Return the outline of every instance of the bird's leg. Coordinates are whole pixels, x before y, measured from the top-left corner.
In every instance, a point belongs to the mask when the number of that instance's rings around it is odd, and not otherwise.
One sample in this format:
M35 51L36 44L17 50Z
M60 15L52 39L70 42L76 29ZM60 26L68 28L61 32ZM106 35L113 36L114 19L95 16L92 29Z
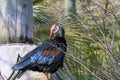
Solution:
M47 80L50 80L50 77L48 72L46 70L45 75L47 76Z

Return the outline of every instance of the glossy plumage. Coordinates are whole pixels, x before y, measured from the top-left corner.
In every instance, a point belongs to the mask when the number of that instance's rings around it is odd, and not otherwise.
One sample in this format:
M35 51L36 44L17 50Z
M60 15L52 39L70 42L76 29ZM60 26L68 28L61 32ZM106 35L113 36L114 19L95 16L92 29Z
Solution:
M28 53L17 62L19 63L17 63L12 67L13 71L19 70L19 72L16 76L17 78L21 77L22 74L27 70L29 70L41 72L47 72L52 73L56 72L59 68L63 66L63 60L65 55L66 49L67 46L66 41L64 37L64 30L61 26L59 30L56 34L56 37L54 39L50 39L46 40L39 46L30 52Z

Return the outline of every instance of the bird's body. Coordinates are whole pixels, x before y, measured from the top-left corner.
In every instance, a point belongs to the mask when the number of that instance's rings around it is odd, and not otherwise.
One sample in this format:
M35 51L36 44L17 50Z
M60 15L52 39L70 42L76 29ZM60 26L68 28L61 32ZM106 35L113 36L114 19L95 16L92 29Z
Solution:
M63 34L63 36L60 35L64 33L64 31L62 27L60 27L60 28L54 39L50 39L46 40L39 46L30 52L28 53L23 57L12 67L13 71L19 70L18 71L20 72L15 76L14 80L17 76L17 78L21 77L22 73L23 75L26 70L30 70L35 71L47 73L45 72L54 73L59 69L59 68L63 66L63 60L65 55L66 49L67 46L66 41ZM9 80L11 80L10 78ZM61 29L63 30L60 30ZM60 33L61 32L63 33Z

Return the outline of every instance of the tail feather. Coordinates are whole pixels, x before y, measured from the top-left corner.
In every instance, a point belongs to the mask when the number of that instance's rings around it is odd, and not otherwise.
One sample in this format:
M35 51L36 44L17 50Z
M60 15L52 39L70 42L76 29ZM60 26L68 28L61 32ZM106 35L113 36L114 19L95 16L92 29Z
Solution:
M19 62L12 67L13 70L20 70L25 68L31 64L31 62L29 58L28 60L21 62Z
M7 80L15 80L16 78L20 78L25 72L27 70L16 70L15 66L12 67L13 71ZM19 56L18 54L17 61L18 62L19 62L21 58L20 54Z
M17 71L13 71L9 78L6 80L15 80L20 72L19 70Z
M16 78L20 78L26 71L27 70L24 70L20 71L18 75L17 74Z
M14 79L19 78L27 71L25 70L16 70L18 71L13 71L9 78L6 80L16 80Z

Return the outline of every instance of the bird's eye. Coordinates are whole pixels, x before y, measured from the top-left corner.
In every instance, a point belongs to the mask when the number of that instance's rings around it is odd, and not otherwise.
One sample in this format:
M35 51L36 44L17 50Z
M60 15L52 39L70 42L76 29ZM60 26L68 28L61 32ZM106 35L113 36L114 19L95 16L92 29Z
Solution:
M51 30L54 32L55 32L55 29Z
M56 33L58 31L59 27L57 25L56 27L51 29L51 32Z

